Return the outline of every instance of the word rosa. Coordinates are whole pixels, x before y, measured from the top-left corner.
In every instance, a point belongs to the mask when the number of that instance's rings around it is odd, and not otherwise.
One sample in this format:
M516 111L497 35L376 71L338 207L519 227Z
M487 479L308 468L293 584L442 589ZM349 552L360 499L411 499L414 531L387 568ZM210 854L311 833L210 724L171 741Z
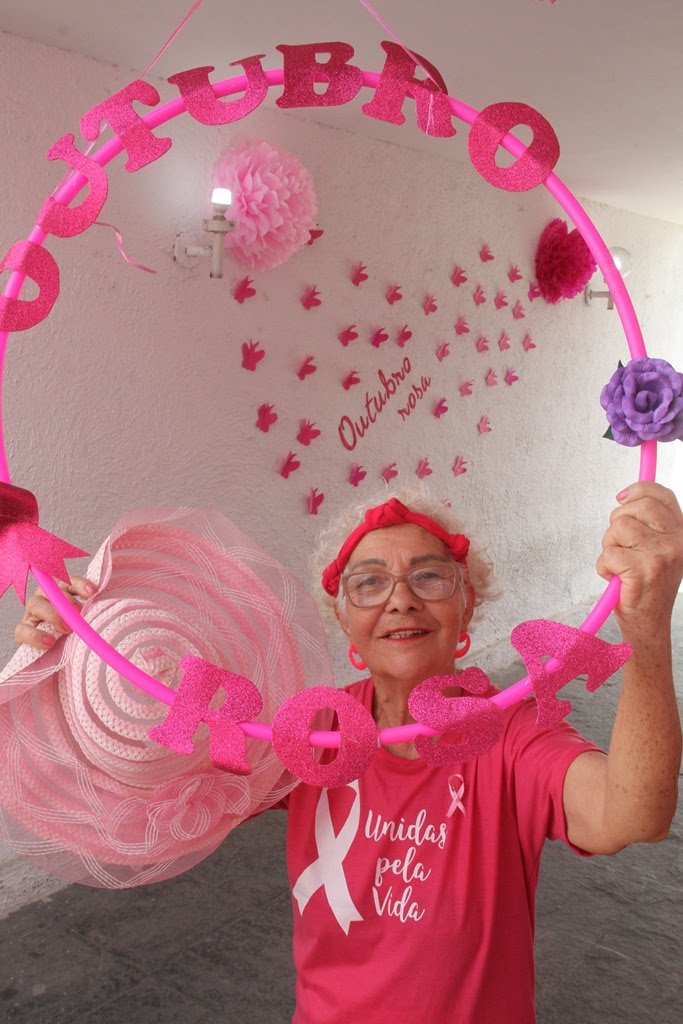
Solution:
M408 357L404 357L400 367L388 375L381 369L376 372L381 386L375 394L365 393L365 415L361 413L358 419L352 420L347 414L341 418L338 428L338 433L342 444L348 451L353 451L358 443L383 410L391 398L395 396L399 387L411 371L411 364Z
M407 419L416 407L418 401L422 399L431 384L431 378L422 376L419 384L413 383L406 405L404 407L397 410L402 420Z
M368 710L347 692L320 685L296 694L280 707L272 725L272 743L281 762L303 782L328 788L344 785L359 777L371 763L381 737ZM192 736L202 721L208 725L210 737L209 753L215 766L243 776L252 773L245 757L247 728L264 707L259 692L251 681L193 656L186 656L180 663L184 673L165 722L149 731L150 738L178 753L193 753ZM455 676L434 676L423 681L411 692L407 706L416 723L414 737L417 752L428 765L441 766L464 762L486 753L501 737L505 723L504 710L490 693L490 681L482 670L472 666ZM581 630L551 621L531 620L516 626L510 640L524 661L536 701L536 725L545 730L563 719L572 710L569 701L556 699L557 691L579 675L587 673L586 689L593 691L631 656L629 644L612 645ZM332 734L311 734L311 724L322 711L335 714L338 731ZM338 746L336 757L318 762L312 756L312 744ZM218 708L209 707L219 688L225 692L225 702ZM474 696L449 697L445 692L456 687Z
M230 80L213 86L209 79L213 66L198 67L175 74L167 80L179 90L180 99L141 117L132 104L156 107L161 97L153 85L138 79L86 112L80 120L80 132L86 140L97 140L103 121L115 135L94 158L76 148L73 133L65 134L48 150L47 159L64 161L74 176L45 201L36 222L42 236L74 237L96 222L108 196L108 178L102 164L124 149L128 173L137 171L164 155L172 147L172 139L155 135L149 125L160 125L171 106L180 103L193 119L204 125L225 125L246 117L262 103L271 84L283 83L283 93L276 101L279 108L327 107L349 103L364 85L374 87L374 97L361 108L364 115L397 125L405 123L402 107L407 98L414 99L418 126L425 134L444 138L457 134L452 121L458 106L447 96L445 82L435 67L418 55L416 61L396 43L386 41L381 44L387 56L382 72L377 77L350 63L355 51L348 43L334 42L276 46L283 58L282 71L264 71L259 54L232 62L230 67L241 66L243 95L229 102L219 98L232 92ZM539 113L523 104L499 103L483 109L473 121L467 148L474 167L489 182L508 191L526 191L544 182L559 159L559 145L551 125ZM16 291L0 296L0 329L9 332L30 329L48 316L60 291L60 274L54 258L36 241L23 240L13 244L0 263L0 271L14 272L32 280L39 291L36 299L20 300ZM515 164L501 169L494 160L500 143L517 124L531 126L534 136L529 148L518 142L519 156ZM430 73L431 79L416 79L418 62ZM68 203L87 186L87 195L78 204Z

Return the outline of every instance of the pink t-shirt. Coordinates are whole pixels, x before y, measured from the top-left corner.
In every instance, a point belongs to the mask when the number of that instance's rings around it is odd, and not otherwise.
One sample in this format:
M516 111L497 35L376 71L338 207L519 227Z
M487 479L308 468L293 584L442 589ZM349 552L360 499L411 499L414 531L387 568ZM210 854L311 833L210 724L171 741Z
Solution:
M533 948L535 892L543 840L559 838L568 843L562 797L566 769L576 756L594 748L565 723L541 733L535 726L535 703L527 701L507 710L504 736L490 752L468 763L438 769L378 749L371 766L357 781L329 790L301 784L288 796L288 867L294 907L294 959L297 971L295 1024L529 1024L535 1021ZM372 680L365 680L347 689L372 710Z

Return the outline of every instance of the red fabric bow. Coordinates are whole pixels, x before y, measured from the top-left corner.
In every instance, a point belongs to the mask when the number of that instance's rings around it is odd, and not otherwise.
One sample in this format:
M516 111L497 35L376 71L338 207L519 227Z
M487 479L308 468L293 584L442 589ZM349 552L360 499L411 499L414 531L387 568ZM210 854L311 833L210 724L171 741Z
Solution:
M322 575L322 585L326 592L332 596L338 595L341 576L352 552L365 535L374 530L409 523L417 525L443 542L457 562L465 564L470 545L470 541L464 534L450 534L434 520L425 514L414 512L401 503L398 499L393 498L386 502L366 511L363 523L356 528L346 539L335 560L327 566Z
M12 584L21 600L25 604L28 572L31 565L69 584L70 577L64 563L65 558L79 557L88 553L71 545L38 526L38 504L33 492L0 481L0 597Z

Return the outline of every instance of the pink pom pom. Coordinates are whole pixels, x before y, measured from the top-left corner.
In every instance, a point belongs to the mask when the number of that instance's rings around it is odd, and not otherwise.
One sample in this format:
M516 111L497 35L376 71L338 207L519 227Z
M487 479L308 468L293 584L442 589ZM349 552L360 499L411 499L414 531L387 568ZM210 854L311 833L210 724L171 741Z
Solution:
M548 303L554 304L563 298L572 298L584 289L596 269L596 263L585 241L575 228L569 233L567 225L563 220L556 218L549 223L542 232L537 248L535 262L538 285L541 294Z
M310 232L316 225L317 199L311 175L294 156L265 142L245 142L225 152L218 161L214 170L213 186L228 187L232 193L232 207L230 215L235 221L235 229L225 235L225 247L239 260L252 269L263 270L272 268L286 261L310 240Z

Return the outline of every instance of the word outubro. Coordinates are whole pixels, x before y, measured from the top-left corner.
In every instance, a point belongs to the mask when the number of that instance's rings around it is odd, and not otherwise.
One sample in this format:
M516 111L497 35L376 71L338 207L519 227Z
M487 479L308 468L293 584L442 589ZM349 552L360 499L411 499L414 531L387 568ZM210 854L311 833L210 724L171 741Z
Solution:
M358 778L369 766L386 731L378 732L370 712L348 692L318 685L295 694L278 709L268 736L261 732L258 738L270 738L282 764L305 783L326 787L342 786ZM202 721L209 727L209 756L216 767L244 776L252 772L246 758L246 731L264 707L258 690L252 681L189 654L179 663L184 673L165 721L148 732L151 740L184 755L194 752L193 736ZM499 694L491 695L491 683L483 671L473 666L455 675L434 676L424 680L411 691L407 706L417 726L391 729L391 742L399 742L398 735L411 730L418 754L431 767L458 764L483 755L497 743L504 731L505 717ZM558 723L571 711L571 702L557 699L557 691L577 676L587 673L586 689L595 690L631 656L629 644L612 644L575 628L547 620L529 620L514 628L510 641L525 662L536 703L536 726L542 730ZM311 748L311 723L323 712L333 712L336 719L335 745L339 750L333 760L315 761ZM210 706L219 690L225 695L220 708ZM449 696L446 691L456 687L469 696Z
M399 367L387 375L381 368L376 372L380 386L376 392L371 395L367 390L365 394L365 414L361 413L356 420L347 415L341 417L338 428L338 433L342 444L348 451L354 451L359 439L363 438L371 425L375 423L377 419L392 398L396 395L399 388L411 371L411 360L406 356Z
M234 61L229 67L241 66L244 75L212 85L209 78L214 66L198 67L172 75L168 80L180 92L180 98L140 117L133 103L156 108L161 98L155 87L138 79L90 109L81 117L79 126L83 138L93 141L99 137L103 121L115 135L92 157L78 149L71 133L63 135L49 148L46 159L64 161L71 175L46 200L37 218L35 239L15 241L0 263L0 272L11 271L33 280L39 295L26 301L13 294L0 295L0 331L29 330L48 316L60 292L60 271L53 256L41 243L45 236L73 237L87 230L98 218L108 195L108 178L103 165L123 149L126 154L125 170L134 173L164 155L172 146L171 138L157 136L152 129L184 110L202 125L224 125L240 120L260 106L272 84L282 84L283 92L275 101L281 109L330 107L345 104L355 98L363 85L374 88L373 98L361 107L363 115L400 126L405 120L402 110L406 98L414 99L417 127L427 135L446 138L457 134L452 120L456 115L472 123L467 142L470 159L477 172L494 186L509 191L525 191L545 182L559 158L559 143L550 123L534 109L522 103L495 103L478 113L448 96L444 80L436 68L417 54L415 59L398 44L384 40L385 64L378 76L352 65L353 47L343 41L276 46L282 57L282 70L263 70L261 54ZM532 128L533 140L527 148L517 141L519 158L509 167L498 167L495 157L499 146L520 123ZM87 186L87 193L79 204L67 204ZM429 79L415 78L418 63L427 71ZM244 90L240 98L226 101L218 97Z

